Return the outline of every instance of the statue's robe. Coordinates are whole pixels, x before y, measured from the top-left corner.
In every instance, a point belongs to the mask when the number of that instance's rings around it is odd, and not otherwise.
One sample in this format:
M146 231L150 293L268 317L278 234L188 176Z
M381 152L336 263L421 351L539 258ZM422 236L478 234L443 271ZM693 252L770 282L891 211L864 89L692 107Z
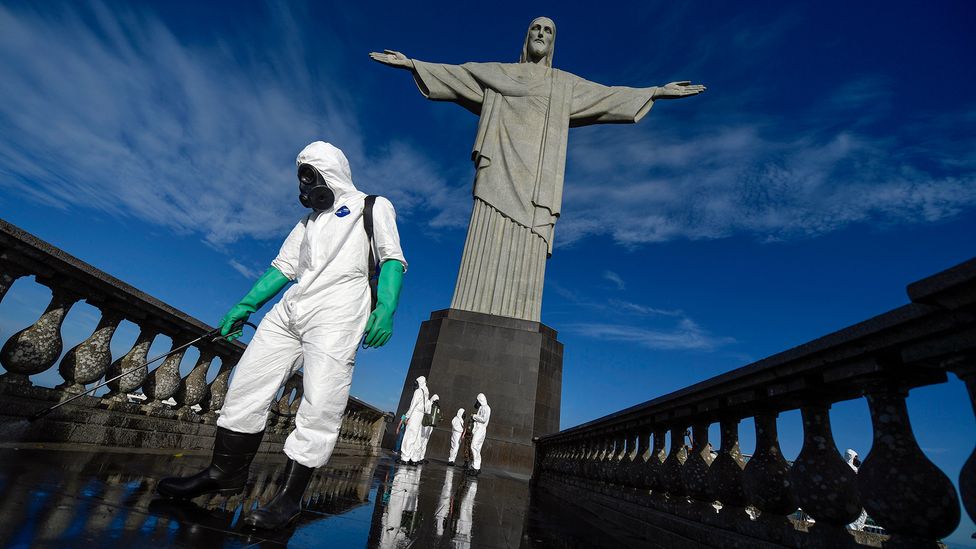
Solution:
M634 88L596 84L566 72L533 63L471 63L451 65L414 61L414 78L420 90L428 99L456 102L481 118L471 157L477 169L473 191L475 201L454 296L452 308L536 321L540 320L545 261L551 253L554 227L560 212L569 128L593 124L637 122L652 108L655 88Z

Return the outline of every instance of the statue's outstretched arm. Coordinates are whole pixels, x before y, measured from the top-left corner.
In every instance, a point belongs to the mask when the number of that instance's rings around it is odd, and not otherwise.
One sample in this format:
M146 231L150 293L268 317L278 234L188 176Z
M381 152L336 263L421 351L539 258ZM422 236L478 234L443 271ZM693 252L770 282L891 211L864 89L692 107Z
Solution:
M654 92L652 99L677 99L696 95L700 94L706 90L705 85L695 85L688 81L678 81L669 83L663 86L658 87Z
M410 70L414 70L414 65L413 60L407 57L403 53L392 50L384 50L384 53L376 52L372 52L368 54L373 60L392 67Z

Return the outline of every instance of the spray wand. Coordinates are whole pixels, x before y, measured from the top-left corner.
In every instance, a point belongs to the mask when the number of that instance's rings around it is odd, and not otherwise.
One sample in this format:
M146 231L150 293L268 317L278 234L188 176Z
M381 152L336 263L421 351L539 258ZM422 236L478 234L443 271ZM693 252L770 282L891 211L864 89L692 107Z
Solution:
M185 344L173 349L166 353L157 356L136 367L130 369L99 384L53 406L44 409L34 414L27 418L27 422L33 422L45 416L56 409L129 374L133 373L150 364L164 358L181 351L188 347L208 338L212 338L211 341L228 337L242 330L244 325L256 328L254 324L240 320L233 324L227 337L219 335L221 328L216 328Z

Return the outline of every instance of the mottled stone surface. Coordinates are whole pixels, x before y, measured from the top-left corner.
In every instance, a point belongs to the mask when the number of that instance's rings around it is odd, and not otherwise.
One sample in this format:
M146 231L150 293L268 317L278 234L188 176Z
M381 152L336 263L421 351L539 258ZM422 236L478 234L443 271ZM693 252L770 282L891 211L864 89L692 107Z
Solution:
M86 384L92 383L102 378L112 361L110 348L111 340L117 328L123 317L121 313L109 309L105 309L97 326L90 336L67 352L62 359L58 370L65 382L61 387L68 395L84 392Z
M177 389L173 396L176 403L182 408L188 408L194 405L200 404L207 396L208 386L206 380L207 374L211 364L215 356L213 352L208 350L201 350L197 362L192 370L180 381Z
M743 471L746 466L739 447L738 419L726 419L721 421L721 445L716 457L709 467L706 479L709 486L709 491L712 496L723 504L723 513L726 507L743 507L747 504L743 487Z
M13 383L29 383L28 376L42 372L53 366L63 349L63 343L60 331L64 319L72 305L78 301L78 297L57 289L53 290L52 299L44 312L34 324L16 333L7 340L0 351L0 363L7 371L2 380Z
M749 502L761 511L765 517L769 515L784 517L794 511L798 506L792 483L789 464L782 454L778 439L776 420L777 415L772 413L763 413L755 417L756 443L756 450L746 466L743 475L743 486Z
M800 507L817 521L816 529L834 529L840 531L859 516L861 508L855 473L838 453L832 434L827 404L813 404L802 408L804 439L802 448L791 469L791 480L797 494Z
M105 374L106 378L112 378L128 371L130 373L108 383L111 392L109 398L120 401L125 401L125 394L133 392L141 386L148 373L148 367L146 363L148 356L148 352L157 333L154 329L142 327L136 341L131 349L124 355L113 362L108 368Z
M684 435L687 429L684 425L671 430L671 442L669 454L662 465L660 475L660 485L669 497L675 499L681 499L687 496L687 490L684 484L682 470L687 458L687 453L684 444Z
M697 501L710 502L714 500L710 492L707 476L712 460L711 452L712 448L708 439L708 431L709 423L703 422L694 424L693 431L693 445L689 452L681 472L687 494Z
M145 406L145 410L149 413L160 413L165 412L165 406L162 401L172 397L178 389L181 380L179 367L186 350L182 349L167 356L159 367L149 373L143 385L143 393L150 399ZM177 349L187 341L174 340L172 349Z
M873 444L857 475L863 504L869 515L892 535L891 547L937 547L934 541L952 533L961 519L958 497L952 483L924 454L918 444L912 431L904 398L908 392L886 387L867 394L874 432Z

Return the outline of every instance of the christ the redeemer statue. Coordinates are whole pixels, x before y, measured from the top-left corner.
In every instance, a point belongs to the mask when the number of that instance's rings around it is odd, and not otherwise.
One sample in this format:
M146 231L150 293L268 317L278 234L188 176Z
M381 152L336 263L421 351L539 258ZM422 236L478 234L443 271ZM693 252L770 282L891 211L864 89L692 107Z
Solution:
M637 122L650 110L655 100L680 98L703 93L705 86L676 81L659 87L637 88L600 85L552 67L556 26L550 18L540 17L531 22L518 63L467 63L460 65L437 64L410 59L398 51L370 52L371 58L386 65L410 70L422 94L429 99L456 102L481 118L471 156L476 168L473 209L451 308L535 321L540 321L545 262L551 254L555 222L560 215L568 133L568 128L596 124Z

